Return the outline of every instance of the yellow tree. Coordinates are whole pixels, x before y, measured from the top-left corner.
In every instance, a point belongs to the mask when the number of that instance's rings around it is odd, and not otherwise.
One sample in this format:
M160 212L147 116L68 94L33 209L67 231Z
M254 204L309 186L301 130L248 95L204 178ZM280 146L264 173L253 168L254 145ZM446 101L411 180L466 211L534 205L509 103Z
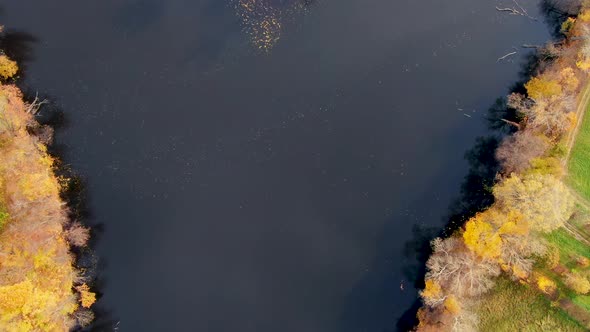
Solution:
M533 260L531 256L540 254L544 252L545 245L534 237L529 236L529 225L524 216L519 212L515 210L503 211L495 207L493 207L483 212L478 214L467 222L463 234L463 240L468 248L477 255L485 259L490 259L496 261L504 271L508 272L514 277L518 279L526 279L532 271Z
M547 294L551 294L552 293L556 290L557 286L555 282L547 277L540 275L537 279L537 287L543 292Z
M483 258L494 259L500 256L501 252L502 241L498 232L492 225L484 220L486 216L487 211L478 214L467 222L465 226L465 230L463 234L463 239L467 247L476 254Z
M18 66L16 62L12 60L5 55L0 55L0 77L4 79L12 78L16 74L18 70Z
M543 232L550 232L562 226L567 219L572 215L574 208L574 199L572 195L565 185L558 179L551 175L533 174L527 175L522 178L514 174L511 177L494 187L493 193L499 206L506 211L517 210L521 212L527 222L529 222L532 230Z
M444 304L445 309L449 311L450 314L457 315L461 312L461 306L459 302L455 296L450 295L445 299Z
M542 77L533 77L530 81L525 84L528 96L534 100L538 100L543 98L547 98L561 94L562 88L558 81Z
M579 294L587 294L590 290L590 282L587 278L583 276L578 273L573 272L567 274L565 278L565 282L568 287L574 291Z
M570 92L574 91L578 88L579 84L579 80L576 75L574 70L570 67L566 67L562 69L561 69L558 74L559 76L558 81L559 79L559 83L563 88L564 90Z
M431 279L427 279L425 282L425 288L420 292L420 296L421 296L425 304L432 306L442 303L445 299L441 286L435 280Z

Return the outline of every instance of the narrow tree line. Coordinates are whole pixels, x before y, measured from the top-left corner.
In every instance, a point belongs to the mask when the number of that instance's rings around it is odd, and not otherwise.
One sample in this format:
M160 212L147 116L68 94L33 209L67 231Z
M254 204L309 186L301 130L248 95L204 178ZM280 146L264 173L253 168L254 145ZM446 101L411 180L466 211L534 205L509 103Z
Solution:
M559 254L547 244L542 235L560 229L575 211L575 198L561 180L564 170L564 139L572 132L578 121L576 111L578 95L586 84L590 66L590 6L584 2L553 0L553 7L565 14L561 29L564 39L538 49L540 63L521 93L512 93L507 98L507 105L516 115L516 119L506 119L517 131L503 140L496 151L496 158L503 167L492 190L495 201L491 207L468 220L463 227L446 239L437 238L432 241L432 254L426 264L425 288L419 293L424 303L418 314L418 331L477 331L478 317L471 309L481 296L492 289L498 276L504 275L518 282L533 285L548 295L555 290L554 282L534 269L535 263L541 260L549 265L558 265ZM582 294L590 292L590 280L575 273L566 273L564 283L575 292Z

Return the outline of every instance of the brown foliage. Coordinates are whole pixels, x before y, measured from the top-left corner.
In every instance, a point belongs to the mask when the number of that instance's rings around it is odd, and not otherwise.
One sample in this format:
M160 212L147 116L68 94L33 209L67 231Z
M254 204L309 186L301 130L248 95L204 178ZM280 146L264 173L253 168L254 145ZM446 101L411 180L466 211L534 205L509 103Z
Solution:
M86 245L90 237L89 228L85 227L78 222L74 222L65 232L66 238L71 245L81 247Z
M548 140L540 136L531 133L527 131L522 131L504 139L496 151L496 158L500 163L505 174L516 173L520 173L531 166L530 163L532 159L542 156L550 147Z
M86 327L87 326L93 321L95 317L94 313L90 310L86 309L81 309L77 311L76 311L74 315L75 318L78 325L82 327Z
M478 320L476 315L466 308L472 307L472 303L467 301L461 310L454 312L444 305L440 305L435 307L426 306L421 308L418 312L417 316L420 322L416 330L418 332L441 332L445 331L460 332L466 332L477 331L477 326Z

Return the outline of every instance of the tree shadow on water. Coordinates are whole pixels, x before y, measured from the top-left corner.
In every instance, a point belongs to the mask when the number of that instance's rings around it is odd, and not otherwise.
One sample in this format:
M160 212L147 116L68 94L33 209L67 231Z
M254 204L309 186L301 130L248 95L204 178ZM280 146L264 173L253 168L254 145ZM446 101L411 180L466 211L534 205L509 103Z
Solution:
M447 222L444 229L415 227L413 231L414 235L412 239L406 243L405 250L406 257L411 258L414 263L405 267L404 272L408 280L413 280L413 286L417 289L424 289L424 278L426 271L426 262L432 252L430 242L436 237L440 236L447 237L459 229L466 221L477 213L483 211L492 204L494 200L491 189L495 181L499 166L494 154L500 139L496 136L478 137L474 146L465 154L465 158L468 162L469 170L462 183L459 197L454 200L449 207L447 215L442 219ZM398 331L407 331L412 329L417 323L416 313L423 303L417 297L412 306L401 316L396 325Z
M416 264L407 266L404 270L409 280L413 280L415 289L423 289L426 270L426 262L432 252L430 242L437 236L447 237L461 228L468 219L492 205L494 201L492 188L496 181L500 166L495 156L496 150L504 137L514 133L518 129L509 122L517 123L522 120L515 110L507 106L506 98L498 98L488 110L486 120L492 134L477 138L473 147L464 155L469 165L469 170L462 183L459 196L449 206L447 215L443 219L447 225L442 229L426 229L418 227L414 228L414 236L406 245L406 256L415 258ZM547 57L543 50L538 49L542 52L532 52L526 57L519 73L519 78L510 88L510 92L525 94L524 84L554 59ZM549 1L544 0L540 6L550 27L554 29L554 36L563 37L558 30L566 14L550 6ZM416 315L418 310L422 305L421 299L416 298L415 302L399 319L396 326L399 331L405 331L412 330L418 322Z
M40 132L46 133L48 151L56 160L55 174L70 179L65 186L61 195L66 204L70 222L79 222L91 227L91 239L86 248L71 247L71 251L74 256L75 265L80 271L82 276L97 294L99 303L91 308L95 314L95 319L89 326L84 328L78 327L73 330L78 331L115 331L117 324L110 311L100 306L101 291L104 287L106 280L100 275L105 263L103 259L99 261L95 254L95 248L104 230L104 225L91 223L92 215L90 207L86 180L75 172L69 165L63 162L64 157L67 153L67 145L57 144L53 141L53 132L62 130L67 127L69 123L65 112L58 106L56 98L46 95L39 95L29 87L25 87L20 84L25 100L29 102L47 100L41 107L35 117L39 125L28 129L31 133L41 138ZM35 36L23 31L8 29L0 32L0 50L13 60L17 61L19 68L17 85L26 75L28 64L35 60L33 45L39 41ZM3 10L0 6L0 14Z
M549 0L542 0L540 4L539 4L541 12L545 22L548 26L550 30L552 37L557 38L563 37L561 30L561 25L568 17L576 15L580 8L579 4L575 4L576 1L566 0L561 1Z
M87 180L76 172L70 165L62 162L67 151L67 147L62 144L50 144L47 151L58 160L55 172L57 176L69 179L66 186L62 188L62 198L67 204L69 221L78 222L90 227L91 235L89 242L86 247L72 247L71 251L75 259L75 265L83 277L96 293L98 302L92 308L95 318L89 326L76 328L75 331L116 331L117 321L110 310L100 305L100 300L102 296L102 291L106 286L107 280L100 272L104 270L107 263L104 259L96 256L96 247L104 233L105 225L93 223L93 214L89 204L90 200ZM56 130L64 129L68 123L66 113L54 103L50 102L37 117L38 122L43 126L50 126ZM55 100L50 97L44 96L45 100Z
M464 155L469 165L469 171L462 183L459 197L452 202L444 219L446 225L443 229L416 224L416 220L424 220L426 216L416 215L403 216L394 222L387 223L378 242L377 255L369 271L357 284L348 296L340 327L336 330L346 332L351 331L378 331L383 332L411 330L417 323L416 314L421 305L416 290L424 288L425 264L431 253L430 241L438 236L448 236L461 227L466 220L486 208L493 203L493 196L490 190L495 180L499 167L495 157L495 152L500 138L493 136L477 138L475 145ZM403 245L403 258L398 260L399 244L394 240L399 232L399 224L413 224L412 237ZM400 303L412 303L411 307L398 317L392 317L392 313L398 311ZM422 211L423 199L417 199L409 211ZM384 322L391 318L391 328L383 329ZM399 277L394 271L402 271L402 281Z
M48 95L39 95L24 87L23 91L24 99L30 102L36 99L40 101L46 101L35 115L38 126L28 128L29 132L41 138L39 133L43 132L48 128L52 131L47 142L47 152L56 159L54 171L57 176L68 180L63 183L61 196L67 207L68 219L71 223L77 222L90 227L91 237L86 247L71 247L75 265L81 276L97 295L98 302L92 308L96 319L87 327L77 327L73 331L115 331L117 324L112 312L100 305L101 292L105 287L107 281L101 274L106 264L103 258L99 259L95 253L96 246L101 240L105 225L93 223L93 214L89 204L90 200L87 180L76 172L70 165L64 162L68 150L67 145L56 143L53 139L53 131L60 131L67 127L69 123L66 112L60 108L56 98Z
M10 58L18 63L19 69L18 74L20 78L25 77L29 63L35 60L33 45L38 42L38 39L34 36L26 32L11 29L7 29L0 33L0 49Z
M415 257L412 255L428 255L427 251L409 247L420 246L428 242L434 235L434 229L428 230L422 227L415 226L413 230L415 242L408 243L404 249L405 257L399 257L400 243L391 239L399 238L399 225L414 223L424 216L410 214L397 217L392 221L387 222L377 242L376 255L370 266L350 291L346 298L345 305L340 317L338 325L333 331L348 332L366 331L377 332L392 332L396 330L394 313L399 311L399 307L414 300L417 295L412 287L415 278L418 274L413 270L418 266L414 263ZM418 211L414 205L409 211ZM397 271L403 271L401 277Z

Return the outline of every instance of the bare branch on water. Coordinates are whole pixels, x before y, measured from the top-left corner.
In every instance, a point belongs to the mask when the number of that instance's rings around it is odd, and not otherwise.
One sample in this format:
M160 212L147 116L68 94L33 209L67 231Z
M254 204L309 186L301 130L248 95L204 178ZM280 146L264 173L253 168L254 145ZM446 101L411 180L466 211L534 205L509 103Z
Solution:
M497 62L499 62L507 58L516 54L518 53L515 51L513 52L511 52L506 54L502 56L497 59Z

